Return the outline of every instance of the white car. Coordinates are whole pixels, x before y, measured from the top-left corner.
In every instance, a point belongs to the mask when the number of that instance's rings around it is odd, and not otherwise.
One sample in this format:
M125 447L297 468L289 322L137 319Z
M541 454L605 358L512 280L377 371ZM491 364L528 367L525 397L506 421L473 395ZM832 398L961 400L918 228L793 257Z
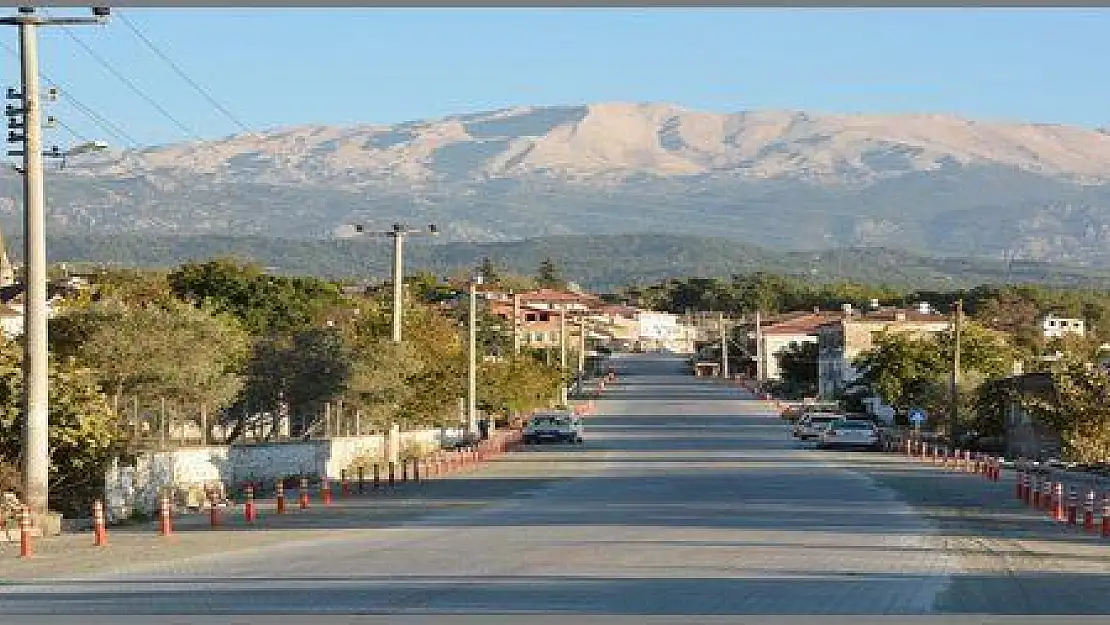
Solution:
M522 432L522 439L525 444L536 444L546 442L559 442L582 443L583 426L580 417L568 412L538 413L529 420Z
M829 424L820 435L818 446L822 448L841 447L859 447L876 448L879 443L879 433L874 423L870 421L861 419L838 419Z
M822 413L811 413L803 416L796 424L793 429L793 436L801 440L818 439L829 424L844 417L838 414Z

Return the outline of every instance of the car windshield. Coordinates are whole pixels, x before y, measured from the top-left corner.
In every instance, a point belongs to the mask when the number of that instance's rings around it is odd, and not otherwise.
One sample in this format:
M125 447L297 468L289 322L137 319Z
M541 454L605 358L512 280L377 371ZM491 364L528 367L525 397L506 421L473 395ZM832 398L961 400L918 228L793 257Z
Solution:
M862 430L873 429L873 425L870 421L852 420L838 420L831 426L838 430L851 430L855 429Z
M553 418L549 417L533 419L532 422L533 427L554 427L563 426L570 422L568 419L560 417Z

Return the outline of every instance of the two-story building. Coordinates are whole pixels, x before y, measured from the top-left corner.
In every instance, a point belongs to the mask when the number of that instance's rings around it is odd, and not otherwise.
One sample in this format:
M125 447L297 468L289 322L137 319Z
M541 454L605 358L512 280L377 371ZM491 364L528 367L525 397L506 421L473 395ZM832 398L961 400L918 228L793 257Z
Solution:
M823 398L832 398L860 376L852 363L858 356L874 347L876 336L883 332L907 333L919 336L945 331L951 327L951 321L945 316L920 310L884 309L865 311L856 311L846 304L838 317L818 327L818 377L819 395Z
M550 310L565 310L574 313L583 314L587 313L592 309L602 304L602 300L597 296L592 294L544 288L521 293L516 296L522 306Z
M1058 317L1052 314L1048 314L1042 321L1042 332L1045 339L1060 338L1069 334L1076 335L1081 337L1085 336L1085 321L1082 319Z
M760 361L758 364L765 380L777 380L781 378L778 355L794 344L814 344L818 342L818 328L841 316L839 312L816 311L810 312L791 312L768 319L766 324L761 327L758 334L753 330L749 332L749 340L753 343L759 340L759 344L753 352Z
M561 333L565 325L568 344L574 346L573 340L577 340L577 328L574 321L575 316L571 312L523 305L515 307L512 301L506 301L499 299L491 299L488 303L488 309L491 314L505 320L507 328L511 331L514 311L518 314L516 326L521 346L536 348L559 348L562 343ZM565 322L561 319L564 314L567 318Z

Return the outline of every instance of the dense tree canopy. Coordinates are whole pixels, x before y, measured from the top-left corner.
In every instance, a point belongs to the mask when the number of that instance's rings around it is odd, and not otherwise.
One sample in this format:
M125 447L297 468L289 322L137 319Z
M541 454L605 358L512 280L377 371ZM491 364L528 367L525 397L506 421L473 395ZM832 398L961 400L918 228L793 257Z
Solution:
M207 302L217 310L229 313L240 319L251 334L291 333L312 327L327 319L329 313L342 306L341 292L336 284L316 278L276 276L265 273L260 267L227 259L215 259L202 263L188 263L171 273L167 279L176 296L198 304Z
M933 425L946 431L950 414L950 382L953 369L954 335L948 331L924 336L916 336L906 333L885 333L879 336L873 349L860 355L854 364L861 373L857 385L880 397L883 401L903 414L911 408L921 408L929 414ZM960 339L960 365L959 412L961 428L974 427L976 389L987 380L1007 375L1013 370L1015 352L1003 335L972 322L964 324Z
M52 362L49 371L49 445L51 454L50 481L50 506L67 514L87 514L87 504L103 489L103 477L112 458L125 451L126 436L112 407L98 387L96 373L70 362L62 363ZM22 348L18 342L0 340L0 465L8 465L9 478L20 462L23 420Z
M1060 435L1065 457L1080 462L1105 462L1110 456L1110 405L1106 402L1110 394L1110 372L1102 367L1094 366L1086 359L1066 353L1062 358L1052 363L1049 371L1052 382L1051 389L1043 393L1031 393L1021 397L1021 402L1040 419Z
M258 267L223 258L199 263L191 262L171 272L107 271L98 276L93 292L69 299L51 322L51 435L54 507L83 513L101 487L105 467L113 456L128 452L148 428L121 425L122 398L134 399L133 419L158 418L139 410L139 403L166 400L200 409L184 413L208 424L210 437L218 424L228 425L228 442L239 441L248 431L274 437L282 417L289 416L293 435L312 431L329 409L340 407L363 416L364 432L397 423L404 428L457 423L456 403L465 394L465 309L451 306L459 290L426 274L411 278L405 305L403 344L390 341L391 292L345 295L338 284L316 279L271 276ZM496 361L483 363L482 405L490 410L513 411L548 405L555 396L550 368L531 358ZM0 347L0 477L8 487L17 477L21 419L21 351L16 343L3 341ZM504 322L482 310L479 320L479 361L511 352Z

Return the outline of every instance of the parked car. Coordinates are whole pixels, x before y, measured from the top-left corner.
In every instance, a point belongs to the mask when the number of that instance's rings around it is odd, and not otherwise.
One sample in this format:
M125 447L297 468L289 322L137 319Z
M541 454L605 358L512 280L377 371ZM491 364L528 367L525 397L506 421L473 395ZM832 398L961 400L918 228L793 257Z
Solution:
M793 436L801 440L818 439L827 425L843 417L843 415L826 413L810 413L802 416L793 429Z
M843 447L856 447L877 448L880 440L879 433L874 423L870 420L856 419L837 419L830 423L820 435L818 446L822 448Z
M556 413L543 413L533 416L528 422L522 432L522 439L525 445L547 442L554 442L583 443L583 426L580 417L568 412L558 412Z

